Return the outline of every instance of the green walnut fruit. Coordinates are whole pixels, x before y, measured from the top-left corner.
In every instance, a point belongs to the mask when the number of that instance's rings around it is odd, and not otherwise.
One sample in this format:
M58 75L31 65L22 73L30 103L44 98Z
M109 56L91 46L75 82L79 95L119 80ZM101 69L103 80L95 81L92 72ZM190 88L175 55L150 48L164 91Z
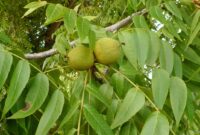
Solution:
M92 49L89 48L82 45L81 45L79 46L78 46L74 48L68 53L68 57L69 59L68 63L70 67L76 70L84 70L88 69L93 66L94 62L94 57Z
M102 38L98 40L95 45L94 52L97 62L99 62L99 63L107 65L112 64L116 62L117 62L117 61L120 56L120 46L118 41L111 38Z

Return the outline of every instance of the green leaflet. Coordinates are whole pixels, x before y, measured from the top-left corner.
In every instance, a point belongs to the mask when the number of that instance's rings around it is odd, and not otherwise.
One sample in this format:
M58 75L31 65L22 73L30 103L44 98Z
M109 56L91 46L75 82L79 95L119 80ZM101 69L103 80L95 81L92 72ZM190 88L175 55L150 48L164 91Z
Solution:
M144 105L145 101L145 97L143 93L135 88L131 88L133 89L130 89L127 93L118 110L115 117L113 122L111 126L112 130L113 129L123 124L133 117Z
M12 63L13 59L12 55L6 52L1 52L0 50L0 91L5 82L7 78L10 71L10 70Z
M53 126L60 115L62 111L64 104L64 96L62 92L58 90L56 90L53 94L49 101L39 122L35 135L46 135L52 126Z
M19 97L22 93L22 92L26 85L29 79L30 73L30 67L28 62L23 60L20 60L17 65L13 73L8 90L7 99L6 97L5 105L4 107L2 116L4 117L4 116L12 107L16 102Z
M136 35L136 33L124 31L125 32L120 32L118 36L121 42L126 44L122 46L122 49L124 53L128 60L132 65L134 67L137 69L138 64L137 63L137 51L136 46L137 42L136 44L136 39L132 38Z
M160 109L162 109L168 94L169 89L170 81L169 73L166 71L162 69L157 69L153 71L152 85L153 97L156 104Z
M111 129L104 119L103 119L102 115L97 112L95 108L89 105L85 105L84 108L84 115L86 119L90 125L95 131L98 135L114 135Z
M87 41L88 37L87 39L89 32L90 28L90 24L89 21L80 17L78 17L77 20L76 24L77 26L78 33L79 37L82 42L87 42Z
M181 58L175 53L174 54L174 63L173 72L175 76L182 78L183 71Z
M28 93L25 100L26 105L25 108L22 109L18 111L8 118L10 119L14 119L23 118L28 116L32 114L41 107L41 106L45 100L48 94L49 88L49 84L47 76L41 73L38 73L30 82L29 86Z
M182 17L181 12L177 6L175 1L171 1L167 2L164 4L167 9L168 10L175 16L181 20L182 20Z
M46 1L38 1L36 2L32 2L26 5L27 6L23 7L29 9L24 13L23 17L27 16L33 12L34 11L41 7L45 6L47 3Z
M183 80L177 77L173 77L171 78L170 91L170 100L172 108L172 110L176 120L176 124L178 125L180 121L186 106L187 98L187 88Z
M155 63L159 56L161 45L162 45L160 40L158 36L157 37L156 33L149 31L149 38L150 41L149 45L150 43L149 48L148 55L146 60L146 64L151 65L153 65Z
M149 51L150 46L149 42L150 43L149 31L148 30L140 29L135 29L136 35L136 36L132 38L137 38L137 42L138 40L136 47L137 45L137 54L138 62L141 67L142 68L143 68L146 62Z
M56 21L64 17L64 16L66 12L67 8L66 8L60 4L49 4L46 10L46 20L44 24L47 25Z
M171 74L172 70L173 70L174 58L174 54L171 46L167 42L163 42L163 45L161 46L160 55L159 59L161 68L165 69L167 71Z
M169 123L167 119L164 115L159 112L153 112L146 121L143 127L140 135L169 135Z
M103 95L98 89L91 85L87 85L86 89L91 95L95 97L100 101L107 107L109 108L110 106L108 98Z
M68 9L64 16L64 25L68 31L69 33L73 33L74 29L76 25L74 24L76 24L77 16L76 12L74 10L70 9Z
M75 102L77 103L72 104L71 108L69 110L66 115L61 122L60 126L59 127L59 128L63 128L61 127L68 122L69 122L70 119L75 113L78 109L79 105L80 107L80 102Z

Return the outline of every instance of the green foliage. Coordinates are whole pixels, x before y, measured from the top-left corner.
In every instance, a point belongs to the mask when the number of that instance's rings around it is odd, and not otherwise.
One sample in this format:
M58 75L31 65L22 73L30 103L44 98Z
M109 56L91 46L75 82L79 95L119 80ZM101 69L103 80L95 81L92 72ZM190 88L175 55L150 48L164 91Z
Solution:
M163 0L109 0L105 0L79 1L71 0L67 2L53 3L42 1L23 3L23 7L27 8L27 12L23 11L24 19L31 16L36 16L36 18L45 19L42 23L47 27L52 24L60 22L61 25L53 35L55 41L53 48L57 49L59 53L42 61L27 61L17 52L13 48L12 43L16 43L14 36L4 29L8 27L7 21L0 20L5 25L0 26L0 42L3 43L0 47L0 112L2 116L0 130L0 134L19 134L30 135L34 134L39 135L52 134L69 135L80 134L95 135L165 135L174 134L192 135L200 130L199 126L200 114L198 110L199 103L200 71L199 19L200 15L199 9L195 7L194 3L190 2ZM101 64L96 61L90 69L83 71L75 71L69 67L67 55L71 47L78 44L82 44L93 49L97 40L104 37L108 37L118 40L121 48L120 57L117 62L111 65L105 65ZM135 14L129 18L131 22L119 30L107 33L108 29L102 27L113 24L126 16L146 8L146 13L141 13ZM13 16L2 11L5 17ZM37 12L43 10L47 13L41 12L41 18ZM17 26L15 21L12 25ZM84 62L85 58L80 58ZM20 39L24 39L23 35Z

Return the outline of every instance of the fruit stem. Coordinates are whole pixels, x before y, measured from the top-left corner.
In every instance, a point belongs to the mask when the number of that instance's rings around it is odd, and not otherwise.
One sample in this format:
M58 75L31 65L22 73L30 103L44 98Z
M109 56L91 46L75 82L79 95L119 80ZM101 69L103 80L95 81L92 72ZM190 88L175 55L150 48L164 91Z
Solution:
M84 80L84 86L82 94L81 103L79 116L78 123L77 131L77 135L80 135L80 131L81 121L82 114L84 102L85 91L88 79L88 71L87 73Z

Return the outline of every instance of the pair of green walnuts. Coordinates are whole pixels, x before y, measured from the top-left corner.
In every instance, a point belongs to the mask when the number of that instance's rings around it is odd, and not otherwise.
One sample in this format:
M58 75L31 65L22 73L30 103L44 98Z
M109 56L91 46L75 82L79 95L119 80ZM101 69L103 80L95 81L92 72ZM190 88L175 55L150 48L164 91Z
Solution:
M109 38L105 37L107 38L102 38L96 41L95 45L94 50L83 45L80 45L74 48L68 53L68 57L69 59L68 63L70 67L76 70L86 70L90 68L94 65L94 61L96 61L99 63L106 65L112 64L116 62L120 56L120 45L118 41L111 38Z

